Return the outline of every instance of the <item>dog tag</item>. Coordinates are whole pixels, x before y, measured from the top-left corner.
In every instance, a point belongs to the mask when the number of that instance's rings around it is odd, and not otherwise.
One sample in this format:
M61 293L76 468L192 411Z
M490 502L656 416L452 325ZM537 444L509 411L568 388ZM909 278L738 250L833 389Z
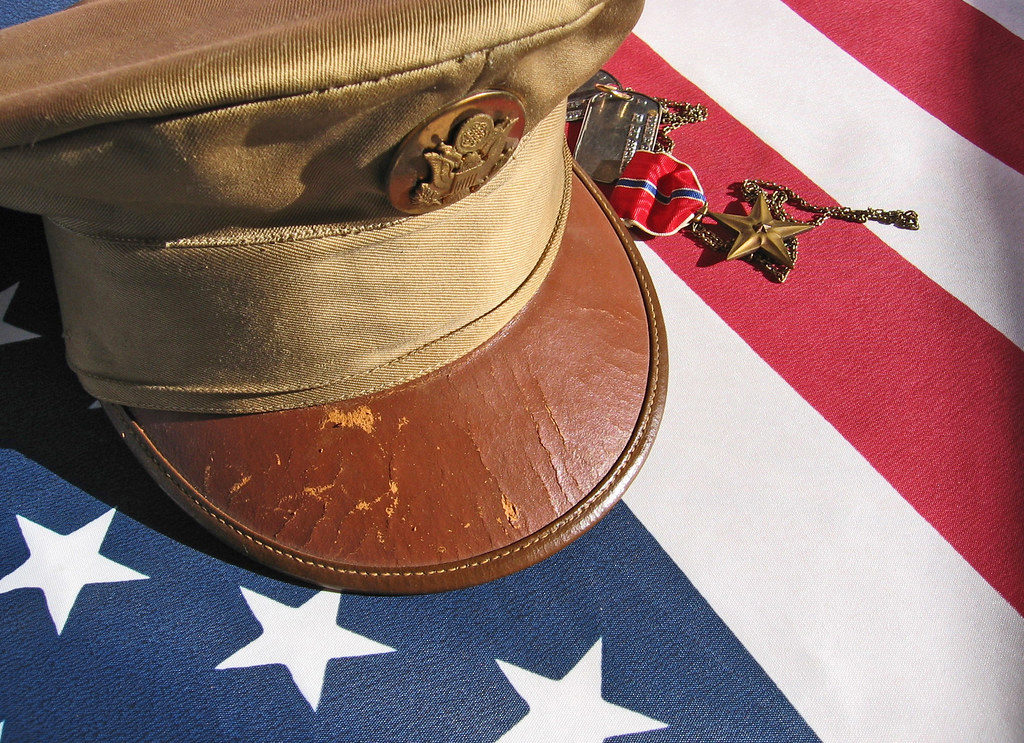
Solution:
M581 167L597 182L613 184L619 177L638 149L655 151L663 111L659 102L647 96L634 92L614 89L601 91L588 100L577 145L574 154Z
M572 122L581 120L584 116L587 104L593 97L599 93L598 85L603 85L613 88L617 88L621 86L613 75L601 69L589 80L569 96L568 101L566 121Z

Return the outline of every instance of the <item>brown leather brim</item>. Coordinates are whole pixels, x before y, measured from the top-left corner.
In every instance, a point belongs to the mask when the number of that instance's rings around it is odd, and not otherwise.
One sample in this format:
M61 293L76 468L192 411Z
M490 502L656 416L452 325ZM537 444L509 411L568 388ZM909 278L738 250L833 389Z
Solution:
M540 291L505 328L481 347L448 366L393 389L331 405L238 416L197 415L132 409L105 403L104 408L139 460L165 491L203 526L243 553L282 572L328 588L378 593L418 593L465 587L501 577L540 561L573 541L610 510L637 472L657 431L668 381L665 331L654 290L635 245L590 179L578 172L573 181L572 205L561 249Z

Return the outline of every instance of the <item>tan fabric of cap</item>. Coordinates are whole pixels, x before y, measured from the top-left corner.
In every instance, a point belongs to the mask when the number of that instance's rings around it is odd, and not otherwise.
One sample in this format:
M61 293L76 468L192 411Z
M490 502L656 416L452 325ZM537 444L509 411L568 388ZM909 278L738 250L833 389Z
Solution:
M43 215L71 365L155 483L199 524L244 555L298 579L341 590L406 593L466 587L525 568L571 543L612 508L647 456L664 407L668 369L664 322L640 253L598 189L573 163L564 145L564 100L611 56L638 17L643 0L86 0L65 10L0 31L0 205Z
M93 0L0 32L0 205L46 215L79 232L123 238L175 240L224 228L336 224L398 217L385 196L384 181L393 150L403 137L442 108L477 90L508 90L524 101L529 131L612 54L639 15L639 0L319 0ZM57 39L62 53L52 53Z
M0 34L0 204L45 214L70 363L89 392L101 399L133 406L208 412L251 412L325 403L393 386L451 362L499 331L539 287L557 247L569 203L561 140L563 99L621 39L636 3L576 2L395 2L371 7L350 2L241 4L227 0L146 3L145 23L132 0L95 0ZM523 99L528 133L520 149L483 191L432 214L402 219L385 197L388 160L402 137L452 101L488 86L509 90ZM42 39L69 35L66 54L38 59Z
M559 246L569 205L568 175L564 159L564 106L559 106L527 136L509 163L482 190L449 207L381 227L341 225L231 232L229 245L221 237L162 244L91 238L47 222L47 232L62 311L69 362L88 391L97 398L137 407L226 413L251 412L332 402L394 386L457 359L493 335L522 308L541 284Z

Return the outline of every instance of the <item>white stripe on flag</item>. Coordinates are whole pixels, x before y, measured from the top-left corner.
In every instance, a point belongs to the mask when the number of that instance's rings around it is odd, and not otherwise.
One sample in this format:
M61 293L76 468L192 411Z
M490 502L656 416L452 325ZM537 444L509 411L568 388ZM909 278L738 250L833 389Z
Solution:
M644 257L654 278L669 329L670 386L664 422L648 461L625 501L820 737L826 742L905 741L953 742L1018 740L1024 720L1024 619L807 403L752 350L645 245Z
M1024 4L1019 0L963 0L968 4L985 14L1019 37L1024 38Z
M778 0L649 0L636 33L669 63L840 202L850 207L913 208L921 214L921 232L907 232L887 226L868 225L888 244L1019 346L1024 348L1024 206L1024 177L947 127L868 70ZM773 177L772 173L736 173L737 181L747 177ZM712 204L722 196L707 194Z

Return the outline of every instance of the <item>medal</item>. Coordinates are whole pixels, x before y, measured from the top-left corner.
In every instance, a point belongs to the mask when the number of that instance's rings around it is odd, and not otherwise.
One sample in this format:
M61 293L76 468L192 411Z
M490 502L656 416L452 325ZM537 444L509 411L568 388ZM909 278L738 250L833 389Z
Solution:
M726 259L730 260L747 256L761 249L776 262L790 268L794 267L794 258L783 241L787 238L792 238L813 228L813 225L787 220L777 220L771 212L764 194L760 193L749 216L743 216L721 213L705 212L711 217L721 224L725 225L739 234L727 252Z
M695 238L711 249L724 253L727 260L741 259L760 269L767 277L781 284L797 262L798 236L817 227L831 218L860 223L871 221L917 231L918 214L908 211L814 206L785 187L771 181L748 179L740 184L742 199L752 206L748 215L708 211L707 200L693 168L672 156L673 142L668 135L680 126L705 120L708 112L704 106L651 97L620 86L611 75L599 73L570 97L570 121L582 121L573 151L578 163L596 182L610 186L609 202L626 224L653 236L667 236L688 227ZM815 215L806 221L794 220L783 207L787 203ZM728 237L713 229L704 221L709 217L728 232Z
M748 216L712 212L705 209L697 213L688 224L693 235L708 247L726 254L726 259L743 259L762 270L767 277L779 283L785 281L795 264L798 250L797 236L819 226L831 218L854 223L875 222L909 230L920 229L917 212L898 210L886 211L872 208L857 210L846 207L821 207L809 203L790 189L770 181L747 179L740 184L741 198L753 207ZM710 217L736 234L730 240L712 231L703 221L705 217ZM788 203L816 216L806 221L793 220L783 207Z

